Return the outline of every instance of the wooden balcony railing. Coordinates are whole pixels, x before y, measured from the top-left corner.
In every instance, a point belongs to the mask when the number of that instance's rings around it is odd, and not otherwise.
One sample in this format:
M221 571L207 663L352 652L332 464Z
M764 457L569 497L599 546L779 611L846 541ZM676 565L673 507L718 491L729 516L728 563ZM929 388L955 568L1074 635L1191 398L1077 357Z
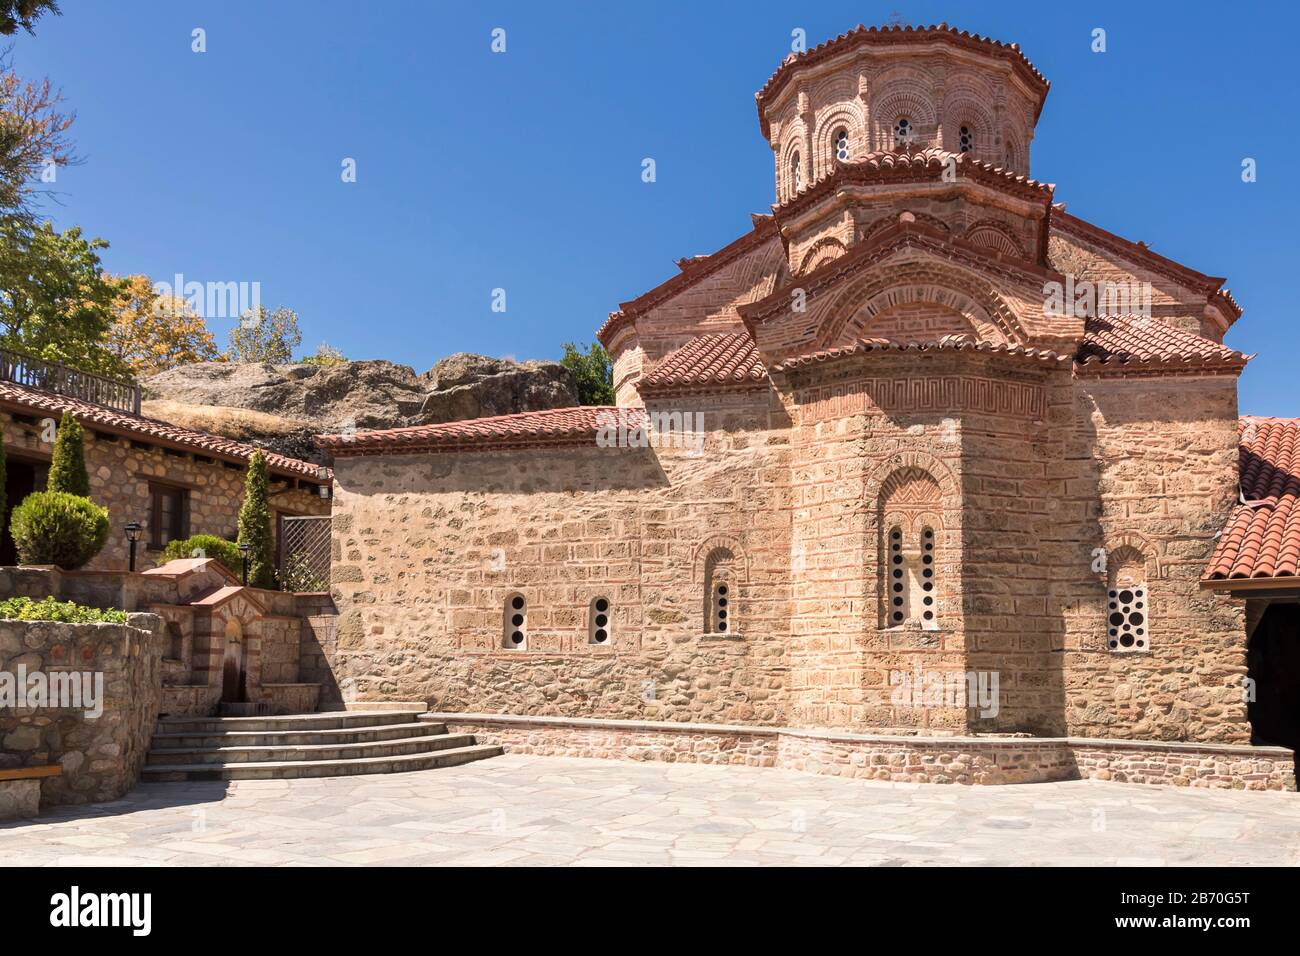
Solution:
M141 388L137 382L125 382L86 372L55 362L43 360L15 350L0 348L0 380L45 390L95 404L138 415L141 409Z

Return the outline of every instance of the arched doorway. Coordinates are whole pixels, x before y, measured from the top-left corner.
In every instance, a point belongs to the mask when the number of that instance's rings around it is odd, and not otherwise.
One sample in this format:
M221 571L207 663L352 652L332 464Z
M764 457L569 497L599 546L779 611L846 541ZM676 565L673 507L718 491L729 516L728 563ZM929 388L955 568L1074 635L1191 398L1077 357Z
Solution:
M225 703L239 703L247 700L246 654L243 637L242 625L238 619L232 618L226 622L222 673L222 688L221 701Z
M1253 700L1248 699L1248 715L1252 730L1251 744L1283 746L1295 750L1300 748L1300 603L1271 603L1264 612L1249 641L1247 659L1249 676L1253 683Z

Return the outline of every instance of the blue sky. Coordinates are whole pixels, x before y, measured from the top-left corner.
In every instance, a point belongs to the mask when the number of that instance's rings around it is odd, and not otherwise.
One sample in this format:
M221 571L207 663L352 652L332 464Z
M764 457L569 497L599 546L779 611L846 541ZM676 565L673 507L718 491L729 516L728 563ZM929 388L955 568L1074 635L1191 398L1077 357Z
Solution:
M749 213L769 210L774 194L771 153L760 135L752 97L789 49L791 30L800 26L813 44L862 22L945 22L1020 45L1053 85L1033 145L1033 176L1053 183L1072 212L1202 271L1224 276L1246 312L1227 342L1258 356L1242 379L1242 413L1300 415L1292 319L1300 200L1294 40L1300 20L1294 5L1211 4L875 3L499 3L201 0L61 0L65 16L40 20L36 36L14 39L14 61L24 76L49 75L79 116L72 131L85 164L60 172L61 205L47 208L59 226L76 224L111 241L105 264L114 272L217 281L259 281L264 304L292 306L302 319L305 352L324 340L354 358L389 358L423 370L451 351L554 358L565 340L589 341L608 312L673 274L677 257L712 252L749 227ZM1241 158L1257 159L1258 183L1241 183ZM1091 30L1107 30L1107 53L1090 52ZM507 53L489 50L494 27L506 29ZM207 53L191 53L191 30L206 30ZM343 158L356 159L357 183L340 181ZM656 159L657 183L640 181L644 157ZM506 289L508 312L491 311L491 291ZM223 345L230 321L213 322Z

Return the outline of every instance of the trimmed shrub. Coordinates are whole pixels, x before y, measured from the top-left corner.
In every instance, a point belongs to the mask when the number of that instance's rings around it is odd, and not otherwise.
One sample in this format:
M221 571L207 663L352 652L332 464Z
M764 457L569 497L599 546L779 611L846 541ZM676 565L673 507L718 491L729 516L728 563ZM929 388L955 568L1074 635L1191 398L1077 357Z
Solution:
M51 596L37 602L28 597L22 596L0 601L0 619L32 621L50 621L70 623L103 623L126 624L127 614L122 610L92 608L71 602L60 602Z
M233 542L213 535L199 534L183 540L174 540L165 545L159 565L171 560L204 557L217 561L238 577L242 572L242 557L237 545Z
M84 433L81 425L71 414L65 412L58 426L47 482L47 491L61 492L86 498L90 498L90 482L84 459Z
M244 500L238 516L238 543L250 545L248 582L250 586L268 589L275 588L274 547L268 501L269 485L267 462L264 453L260 450L255 453L250 461L247 472Z
M107 509L97 506L87 498L66 493L45 491L28 495L13 511L10 528L22 564L55 565L65 570L74 570L87 564L106 544L110 529Z

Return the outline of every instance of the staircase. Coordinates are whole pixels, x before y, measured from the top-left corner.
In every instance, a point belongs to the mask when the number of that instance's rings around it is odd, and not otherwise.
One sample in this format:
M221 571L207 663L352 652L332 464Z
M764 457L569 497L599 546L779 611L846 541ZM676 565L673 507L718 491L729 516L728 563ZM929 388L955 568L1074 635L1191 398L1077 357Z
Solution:
M417 719L425 709L422 705L404 705L385 709L278 716L230 717L165 717L159 720L141 777L147 781L283 779L400 772L452 766L502 754L501 746L479 745L471 734L448 734L446 725Z

